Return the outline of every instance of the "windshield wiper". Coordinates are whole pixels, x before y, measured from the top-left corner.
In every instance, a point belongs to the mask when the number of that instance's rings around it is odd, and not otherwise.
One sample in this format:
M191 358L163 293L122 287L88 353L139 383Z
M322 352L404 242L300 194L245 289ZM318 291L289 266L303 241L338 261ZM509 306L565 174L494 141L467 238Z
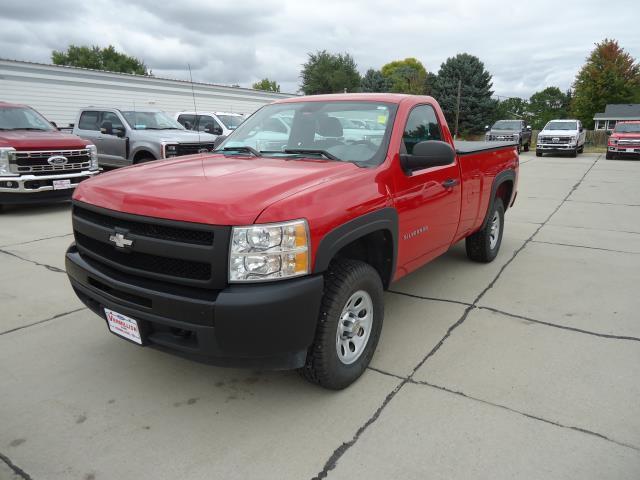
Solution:
M306 154L323 156L328 159L336 161L340 161L339 158L330 153L325 150L319 149L286 149L282 151L285 153L306 155Z
M249 153L253 155L254 156L259 157L261 156L260 152L249 146L239 146L237 147L226 147L221 150L215 150L217 151L228 152L235 151L245 153Z
M3 129L4 130L13 130L11 131L19 130L38 131L47 131L47 129L31 127L19 127L15 128Z

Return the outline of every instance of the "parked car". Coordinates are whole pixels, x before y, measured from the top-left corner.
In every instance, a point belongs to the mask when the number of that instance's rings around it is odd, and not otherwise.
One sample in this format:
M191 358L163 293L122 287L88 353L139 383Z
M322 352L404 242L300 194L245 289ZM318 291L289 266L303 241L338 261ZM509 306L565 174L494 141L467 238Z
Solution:
M112 171L82 184L74 197L73 222L75 241L66 252L66 272L79 298L103 319L111 332L134 343L210 362L258 368L300 369L306 379L332 389L344 388L357 379L371 361L381 333L384 314L383 289L447 251L455 243L464 239L469 259L488 263L498 256L505 224L504 214L516 198L519 160L514 142L454 142L439 104L432 97L390 94L342 94L290 98L265 106L235 130L213 154L158 166L142 165L126 172ZM286 149L259 151L244 143L271 119L292 118ZM344 141L340 118L367 119L385 127L382 136L353 142Z
M606 158L611 159L629 157L640 158L640 121L626 121L617 123L608 140L608 144Z
M16 204L70 200L73 189L82 181L98 173L98 165L96 149L93 144L76 136L60 132L46 119L30 106L0 102L0 208L6 204Z
M106 108L88 107L80 111L73 129L74 134L91 141L97 146L98 160L101 166L120 167L161 159L212 151L217 137L209 134L189 131L164 112L156 110L125 110Z
M536 148L536 156L540 157L545 153L569 153L572 157L576 157L578 153L583 153L586 136L586 132L583 127L580 120L571 119L569 120L550 120L538 134Z
M174 117L181 125L190 130L195 130L208 133L215 135L220 135L227 136L232 132L244 121L244 117L238 113L218 112L197 112L192 111L188 112L177 112Z
M491 127L487 126L485 128L487 141L503 141L515 142L518 146L518 153L522 148L525 152L529 151L532 135L532 131L531 126L528 126L524 120L498 120Z

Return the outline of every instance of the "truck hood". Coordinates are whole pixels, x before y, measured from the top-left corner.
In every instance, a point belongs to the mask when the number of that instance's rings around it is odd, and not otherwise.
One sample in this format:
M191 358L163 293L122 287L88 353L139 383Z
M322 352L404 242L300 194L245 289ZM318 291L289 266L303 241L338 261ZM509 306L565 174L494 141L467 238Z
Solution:
M578 135L578 131L576 130L543 130L539 132L538 136L574 136Z
M507 130L502 129L498 130L496 129L492 129L487 132L488 133L494 135L505 135L520 134L521 132L520 130L506 129Z
M28 131L24 130L6 131L0 130L0 147L12 147L18 150L24 151L31 150L53 150L76 149L84 148L88 144L92 143L77 136L60 132L56 130L48 131Z
M131 132L133 137L142 139L172 142L187 143L212 143L216 140L217 136L202 132L200 133L188 130L135 130Z
M94 177L81 183L75 190L73 199L109 209L134 214L160 218L217 225L241 225L252 224L262 211L271 204L303 190L341 176L356 172L361 169L352 163L307 159L292 160L216 155L193 155L176 159L160 161L124 168Z
M617 133L615 132L611 134L610 138L623 139L640 139L640 132L623 132Z

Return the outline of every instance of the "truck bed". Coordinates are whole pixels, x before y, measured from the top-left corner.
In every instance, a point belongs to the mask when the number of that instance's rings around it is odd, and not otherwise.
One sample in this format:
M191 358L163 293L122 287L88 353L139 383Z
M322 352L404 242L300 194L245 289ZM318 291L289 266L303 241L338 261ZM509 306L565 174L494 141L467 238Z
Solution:
M466 155L484 151L500 149L508 147L516 147L518 143L514 142L481 141L455 141L454 144L457 155Z

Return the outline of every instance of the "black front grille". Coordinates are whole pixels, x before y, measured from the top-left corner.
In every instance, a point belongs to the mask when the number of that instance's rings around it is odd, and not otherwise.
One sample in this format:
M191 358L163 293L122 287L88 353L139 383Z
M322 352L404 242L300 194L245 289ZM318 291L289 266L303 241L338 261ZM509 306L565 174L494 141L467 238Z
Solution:
M74 205L73 214L78 217L98 225L112 229L117 227L125 229L133 234L160 239L200 245L213 245L213 231L179 228L170 226L129 220L115 217L103 214L76 206Z
M198 153L202 150L210 151L214 150L214 143L203 143L199 144L177 144L177 155L180 156L194 154Z
M20 151L16 152L16 165L24 167L39 166L46 166L50 165L48 161L50 157L61 156L66 158L68 164L87 163L90 161L90 155L89 151L85 149L79 150L42 151Z
M125 252L117 250L113 245L107 244L87 236L75 230L74 233L77 245L98 256L111 261L131 268L159 274L173 276L186 279L205 281L211 279L211 265L207 263L164 257L138 252Z
M73 202L73 230L80 255L98 264L103 274L112 278L114 270L134 283L140 283L140 279L157 281L170 284L175 288L180 286L211 290L219 290L227 286L228 250L231 227L186 222L136 215L109 210L80 202ZM121 248L116 247L117 238L131 241Z

